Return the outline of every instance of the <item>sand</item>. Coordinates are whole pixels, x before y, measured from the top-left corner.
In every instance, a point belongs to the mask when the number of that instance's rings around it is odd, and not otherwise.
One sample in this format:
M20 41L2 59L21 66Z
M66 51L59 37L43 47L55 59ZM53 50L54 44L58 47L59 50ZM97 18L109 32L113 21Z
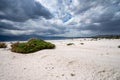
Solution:
M15 53L10 51L10 42L7 42L8 46L8 48L4 49L0 49L0 80L120 80L120 48L118 48L118 45L120 45L120 39L114 40L103 39L99 40L85 39L70 39L66 40L48 40L48 41L53 43L56 45L56 49L52 49L42 50L34 53L28 54L21 54ZM69 44L67 43L74 43L74 45L68 46L65 44ZM81 43L84 43L82 46Z

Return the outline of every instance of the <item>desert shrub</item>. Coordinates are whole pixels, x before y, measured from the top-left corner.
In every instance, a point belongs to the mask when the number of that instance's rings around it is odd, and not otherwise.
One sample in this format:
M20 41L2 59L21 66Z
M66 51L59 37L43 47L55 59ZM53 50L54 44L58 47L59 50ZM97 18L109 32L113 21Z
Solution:
M120 48L120 45L117 47Z
M84 45L84 43L79 43L82 45Z
M2 42L0 42L0 48L6 48L7 47L6 43Z
M25 43L21 43L17 42L12 44L11 47L12 47L11 50L12 52L23 53L30 53L38 51L44 49L51 49L55 48L55 45L49 42L44 41L44 40L32 38L33 39L27 40L29 41Z
M68 43L67 46L74 45L74 43Z

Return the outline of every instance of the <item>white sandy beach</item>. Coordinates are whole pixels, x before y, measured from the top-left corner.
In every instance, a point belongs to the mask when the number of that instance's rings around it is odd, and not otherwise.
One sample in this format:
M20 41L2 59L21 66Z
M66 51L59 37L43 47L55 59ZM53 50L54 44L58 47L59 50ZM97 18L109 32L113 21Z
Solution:
M55 44L56 45L56 49L42 50L34 53L28 54L20 54L12 52L9 50L10 46L10 42L7 42L8 46L8 48L4 49L0 49L0 80L120 80L120 48L118 48L118 45L120 45L120 39L112 40L105 39L94 41L96 40L86 39L87 40L81 39L77 39L71 40L73 39L69 39L67 40L49 40L49 42L51 42ZM68 46L65 44L69 44L67 43L74 43L74 45ZM84 43L84 45L79 44L81 43Z

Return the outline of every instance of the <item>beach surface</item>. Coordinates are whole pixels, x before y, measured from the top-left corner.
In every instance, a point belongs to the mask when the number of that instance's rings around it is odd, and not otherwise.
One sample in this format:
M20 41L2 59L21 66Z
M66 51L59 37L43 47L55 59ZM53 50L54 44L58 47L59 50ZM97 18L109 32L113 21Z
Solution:
M10 51L10 42L6 42L8 46L8 47L4 49L0 49L0 80L120 80L120 48L117 47L120 45L120 39L102 39L98 40L88 39L68 39L66 40L48 40L48 41L53 43L57 46L56 47L55 49L47 49L43 50L33 53L27 54L23 54L15 53ZM69 43L73 43L73 45L66 45Z

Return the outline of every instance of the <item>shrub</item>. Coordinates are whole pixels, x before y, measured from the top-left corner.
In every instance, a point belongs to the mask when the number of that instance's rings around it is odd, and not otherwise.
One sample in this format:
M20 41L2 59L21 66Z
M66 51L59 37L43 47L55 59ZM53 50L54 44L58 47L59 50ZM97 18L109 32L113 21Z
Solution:
M82 45L84 45L84 43L79 43Z
M69 45L74 45L74 43L69 43L66 45L71 46Z
M0 42L0 48L6 48L7 47L6 43L2 42Z
M120 45L117 47L120 48Z
M21 43L17 42L12 44L11 47L12 47L11 50L12 52L23 53L30 53L38 51L44 49L51 49L55 48L55 45L49 42L44 41L44 40L32 38L33 39L27 40L29 41L25 43Z

